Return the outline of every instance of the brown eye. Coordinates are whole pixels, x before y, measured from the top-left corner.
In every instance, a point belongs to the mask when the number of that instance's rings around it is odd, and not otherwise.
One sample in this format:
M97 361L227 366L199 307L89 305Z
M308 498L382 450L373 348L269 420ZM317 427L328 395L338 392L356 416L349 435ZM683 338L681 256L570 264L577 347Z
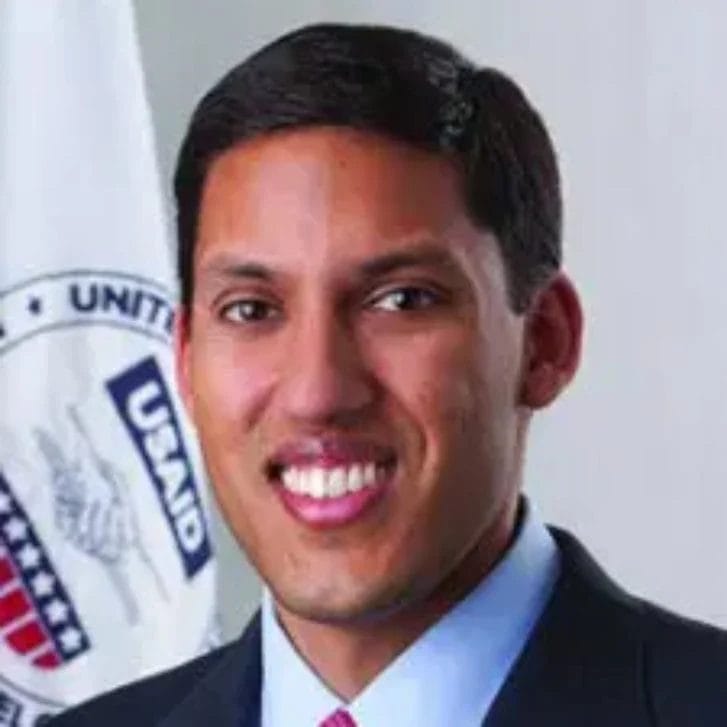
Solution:
M419 310L430 308L439 303L439 297L434 293L424 288L409 286L411 287L403 287L390 290L374 299L370 307L380 310L392 312L400 311Z
M246 299L232 302L224 307L221 312L221 317L226 320L235 323L251 323L263 321L270 319L278 315L278 311L270 304L265 301L257 299Z

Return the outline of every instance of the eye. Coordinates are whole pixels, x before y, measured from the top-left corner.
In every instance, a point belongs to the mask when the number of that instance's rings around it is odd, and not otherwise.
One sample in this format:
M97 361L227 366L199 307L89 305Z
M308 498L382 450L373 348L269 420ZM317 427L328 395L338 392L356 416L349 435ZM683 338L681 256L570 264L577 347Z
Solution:
M220 316L225 320L235 323L254 323L268 320L277 316L279 312L274 306L264 300L256 299L243 299L234 301L224 306L221 310Z
M418 310L427 309L437 305L440 301L440 297L435 293L424 288L412 286L407 286L390 290L376 297L372 300L371 307L380 310L393 312L397 311Z

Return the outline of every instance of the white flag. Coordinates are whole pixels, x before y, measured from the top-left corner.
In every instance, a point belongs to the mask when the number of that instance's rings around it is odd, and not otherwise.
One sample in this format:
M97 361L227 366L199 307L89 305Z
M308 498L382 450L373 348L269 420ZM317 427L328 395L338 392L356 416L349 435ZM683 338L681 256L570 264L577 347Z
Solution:
M36 725L49 715L105 690L183 661L206 649L214 623L214 571L199 456L174 391L170 336L173 306L170 256L131 6L123 0L1 0L0 5L0 725Z

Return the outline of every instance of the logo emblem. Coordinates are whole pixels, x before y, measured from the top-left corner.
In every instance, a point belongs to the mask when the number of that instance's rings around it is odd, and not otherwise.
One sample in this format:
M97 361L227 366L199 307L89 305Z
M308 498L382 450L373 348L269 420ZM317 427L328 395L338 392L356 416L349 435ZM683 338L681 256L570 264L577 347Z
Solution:
M0 292L0 547L0 725L35 726L57 711L100 692L192 657L213 643L214 572L199 454L171 384L173 365L170 345L173 322L173 303L166 289L145 278L108 271L76 270L33 278Z

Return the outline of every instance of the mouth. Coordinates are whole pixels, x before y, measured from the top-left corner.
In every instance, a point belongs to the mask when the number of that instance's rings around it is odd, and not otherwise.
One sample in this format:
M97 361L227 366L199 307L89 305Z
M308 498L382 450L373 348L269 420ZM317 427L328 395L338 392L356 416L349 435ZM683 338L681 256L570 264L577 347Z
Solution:
M309 440L284 449L270 461L267 467L268 478L289 514L302 523L317 528L341 527L360 519L383 497L394 478L398 460L392 450L367 443L333 440Z

